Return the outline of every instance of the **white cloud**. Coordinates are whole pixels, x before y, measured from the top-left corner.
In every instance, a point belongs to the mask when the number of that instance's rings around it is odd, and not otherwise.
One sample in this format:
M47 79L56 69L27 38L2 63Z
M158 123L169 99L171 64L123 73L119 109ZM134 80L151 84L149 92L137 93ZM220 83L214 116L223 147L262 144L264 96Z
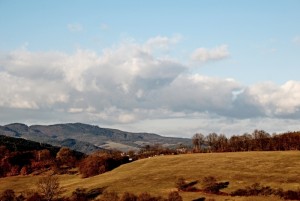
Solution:
M192 53L191 58L194 61L206 62L211 61L220 60L229 57L230 54L228 50L227 45L222 45L217 47L216 47L212 49L200 48L197 49Z
M48 108L58 103L64 103L68 102L69 95L64 90L65 87L60 85L63 83L49 81L49 82L34 81L23 78L17 77L9 74L5 72L0 72L0 79L1 83L0 88L1 93L0 94L0 107L16 108L25 109L35 109Z
M173 111L181 111L200 112L204 112L209 111L214 113L218 113L224 110L229 110L232 106L233 95L233 91L241 89L241 85L235 81L217 78L202 76L197 74L193 75L187 75L183 74L175 80L167 87L158 92L159 94L159 101L164 103L165 107L169 107Z
M263 109L264 113L268 116L280 116L299 115L300 111L300 81L289 81L280 86L270 82L257 84L249 87L245 92L245 94L248 98L253 100L253 103L257 105Z
M125 42L112 48L107 48L100 54L90 50L78 50L71 54L59 52L34 52L24 49L18 50L1 55L0 60L0 122L17 121L27 122L30 115L30 122L62 122L83 121L87 123L124 126L128 128L133 125L137 128L145 122L168 122L191 121L193 126L187 123L181 126L179 122L173 125L169 124L171 130L182 132L186 129L192 132L203 129L212 130L216 127L220 131L232 132L239 129L238 122L247 129L255 127L254 119L273 119L277 120L292 119L298 120L300 116L300 81L289 81L280 86L273 83L262 83L250 86L244 86L235 80L211 77L198 74L190 74L188 66L172 58L156 56L156 47L164 49L179 41L176 37L163 37L159 36L150 39L141 45L135 42ZM229 55L226 45L210 50L200 51L202 61L206 61L225 58ZM233 124L227 120L232 118ZM246 120L251 118L251 122Z
M177 44L182 38L182 36L180 35L176 35L170 38L168 37L158 36L148 39L146 43L145 44L145 48L148 49L152 50L153 49L167 49L172 45Z
M78 23L71 23L67 25L68 30L72 32L81 32L83 29L82 25Z

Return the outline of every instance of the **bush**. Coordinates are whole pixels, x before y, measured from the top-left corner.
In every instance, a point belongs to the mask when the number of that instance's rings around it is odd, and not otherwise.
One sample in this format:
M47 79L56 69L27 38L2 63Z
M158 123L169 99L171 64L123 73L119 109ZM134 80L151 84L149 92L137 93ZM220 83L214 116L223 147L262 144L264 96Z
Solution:
M184 178L183 177L179 177L177 181L175 182L176 186L176 188L180 191L184 191L186 186L186 182Z
M56 197L58 197L62 194L62 190L59 183L58 177L50 175L50 176L43 177L38 180L37 184L36 184L38 189L41 194L45 199L50 201L51 200Z
M297 190L299 191L295 191L289 190L285 192L284 191L283 197L284 199L289 200L300 200L300 189Z
M123 194L120 200L121 201L137 201L137 196L131 193L127 192L123 193Z
M32 194L27 197L26 201L43 201L43 199L41 195L36 192Z
M266 196L275 195L287 200L300 200L300 189L298 189L298 191L287 190L289 191L283 191L283 189L273 189L269 186L263 186L258 183L256 183L252 185L247 187L244 189L238 189L230 194L233 196L260 196L258 195Z
M137 201L162 201L164 200L160 197L154 197L150 195L151 194L145 192L145 193L140 194L138 197Z
M182 197L180 196L178 192L174 191L172 192L170 192L168 196L168 201L182 201Z
M104 201L118 201L119 199L118 195L117 193L113 191L109 192L105 191L103 194L101 199L99 200Z
M74 201L88 201L86 193L86 189L81 188L77 188L74 192L72 192L71 200Z
M1 201L12 201L16 200L16 198L14 190L10 189L6 189L8 190L5 190L2 194L0 198Z
M196 192L200 190L195 187L193 186L195 185L199 182L198 181L194 181L187 183L183 177L180 177L175 183L178 190L179 191L192 192Z
M87 192L86 194L88 199L93 199L95 198L99 195L103 193L103 192L106 187L102 187L104 188L95 188L88 191Z
M221 182L217 183L217 182L216 178L215 178L211 176L207 177L204 177L202 181L202 186L204 191L211 193L217 194L220 193L220 190L228 187L229 183L230 182Z

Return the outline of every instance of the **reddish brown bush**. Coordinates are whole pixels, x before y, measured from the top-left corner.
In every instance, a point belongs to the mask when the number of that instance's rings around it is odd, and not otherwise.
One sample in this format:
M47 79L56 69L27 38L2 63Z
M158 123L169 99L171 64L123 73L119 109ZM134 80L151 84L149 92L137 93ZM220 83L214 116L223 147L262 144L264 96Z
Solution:
M182 201L182 197L180 196L178 192L174 191L172 192L170 192L168 196L168 201Z
M127 192L123 193L123 194L120 200L121 201L137 201L137 196L131 193Z

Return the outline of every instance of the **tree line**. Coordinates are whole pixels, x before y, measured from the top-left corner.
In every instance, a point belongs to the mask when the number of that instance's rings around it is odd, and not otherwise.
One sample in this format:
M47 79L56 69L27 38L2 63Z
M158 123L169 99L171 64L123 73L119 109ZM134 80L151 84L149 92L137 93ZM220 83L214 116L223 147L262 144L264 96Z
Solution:
M193 149L194 152L229 152L252 151L279 151L296 150L300 150L300 131L294 132L288 132L280 134L270 134L262 130L254 130L252 134L246 133L242 135L234 135L228 138L223 134L210 133L206 136L200 133L197 133L192 137Z

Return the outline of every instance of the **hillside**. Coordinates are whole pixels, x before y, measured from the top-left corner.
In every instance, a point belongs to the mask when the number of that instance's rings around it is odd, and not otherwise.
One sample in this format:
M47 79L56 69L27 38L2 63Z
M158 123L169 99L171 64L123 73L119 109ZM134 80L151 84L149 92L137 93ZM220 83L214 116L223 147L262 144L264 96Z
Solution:
M33 142L35 141L26 140L21 138L17 138L1 135L0 136L0 146L5 146L8 150L13 151L17 151L21 152L26 151L35 151L40 150L47 149L51 152L56 153L58 152L60 148L58 147L43 143Z
M275 188L282 188L286 190L295 190L300 187L300 151L287 151L285 152L254 152L222 153L196 154L161 156L140 160L122 166L104 174L89 178L83 179L78 175L60 175L61 185L65 187L68 195L77 188L82 187L86 188L105 187L109 190L113 190L119 193L126 191L137 193L145 192L146 191L154 195L162 195L166 196L170 191L175 190L175 182L179 177L183 177L188 181L200 180L204 177L209 176L214 176L220 181L230 181L229 187L223 191L228 192L251 185L257 182L263 185L268 185ZM0 192L7 188L11 188L19 192L23 191L24 187L28 188L32 188L38 177L25 176L25 177L18 176L0 179L1 186ZM201 193L193 193L181 192L181 196L186 200L191 200L203 196ZM218 200L225 200L226 196L204 195L206 197L212 197ZM234 200L268 200L268 198L256 199L246 199L235 197Z
M28 126L24 124L15 123L0 127L0 135L5 135L14 137L18 137L40 142L47 143L58 146L65 146L75 150L87 153L102 149L117 149L125 151L132 150L136 150L148 144L154 144L158 143L168 147L176 146L180 144L191 145L191 139L182 138L164 137L156 134L144 133L134 133L122 131L114 129L105 128L101 128L97 126L79 123L60 124L52 125L36 125Z

